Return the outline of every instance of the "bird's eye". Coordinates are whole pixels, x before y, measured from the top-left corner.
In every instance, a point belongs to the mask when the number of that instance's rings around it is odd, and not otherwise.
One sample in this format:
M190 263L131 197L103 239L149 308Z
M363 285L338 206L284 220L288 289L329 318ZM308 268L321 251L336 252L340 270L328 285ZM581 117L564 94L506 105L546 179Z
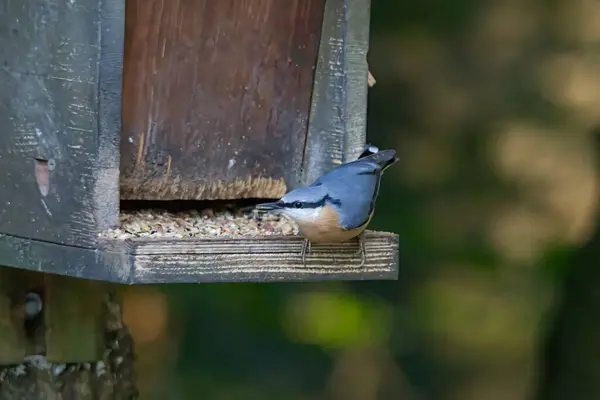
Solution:
M302 203L300 201L296 201L293 203L293 207L296 208L302 208Z

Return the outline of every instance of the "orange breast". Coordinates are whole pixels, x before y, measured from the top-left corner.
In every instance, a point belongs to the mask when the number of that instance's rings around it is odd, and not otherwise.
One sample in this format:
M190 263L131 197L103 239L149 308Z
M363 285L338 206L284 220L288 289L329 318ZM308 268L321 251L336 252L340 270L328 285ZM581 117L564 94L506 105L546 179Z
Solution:
M317 221L305 222L297 221L301 234L312 242L333 243L347 241L359 235L366 227L370 221L372 214L371 214L366 222L360 227L349 230L341 229L339 222L339 218L333 208L329 206L325 206L321 212Z

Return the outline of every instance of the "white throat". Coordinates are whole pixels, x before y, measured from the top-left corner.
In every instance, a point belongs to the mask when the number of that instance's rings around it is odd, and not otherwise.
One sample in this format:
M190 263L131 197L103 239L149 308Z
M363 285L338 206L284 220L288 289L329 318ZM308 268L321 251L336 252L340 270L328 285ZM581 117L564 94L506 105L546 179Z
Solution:
M320 219L322 211L323 211L323 207L316 208L308 208L304 209L304 208L295 209L293 208L282 210L282 213L298 222L303 223L309 223L318 221Z

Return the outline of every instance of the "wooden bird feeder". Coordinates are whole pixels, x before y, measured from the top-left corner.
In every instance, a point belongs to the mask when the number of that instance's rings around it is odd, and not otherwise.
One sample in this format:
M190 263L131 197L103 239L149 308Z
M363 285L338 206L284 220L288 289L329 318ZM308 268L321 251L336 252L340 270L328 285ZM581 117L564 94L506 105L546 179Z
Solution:
M368 232L366 246L369 256L363 268L354 242L328 246L314 246L304 265L299 254L303 239L298 236L253 236L176 239L135 238L124 240L102 237L101 232L119 225L120 201L197 201L278 198L292 188L309 183L334 166L357 157L365 142L369 16L369 0L260 0L245 2L214 0L53 0L46 2L15 0L0 5L0 257L5 284L0 287L0 316L8 315L26 291L42 291L47 321L60 321L46 337L46 347L60 348L55 359L71 361L81 359L53 339L81 324L81 318L98 304L73 301L91 281L133 284L188 282L396 279L398 271L398 237L391 233ZM21 270L51 273L20 275L18 290L5 282ZM76 317L70 321L59 314L66 308ZM9 361L27 353L21 345L20 350L8 357ZM5 328L18 342L19 329ZM80 288L61 292L59 286Z

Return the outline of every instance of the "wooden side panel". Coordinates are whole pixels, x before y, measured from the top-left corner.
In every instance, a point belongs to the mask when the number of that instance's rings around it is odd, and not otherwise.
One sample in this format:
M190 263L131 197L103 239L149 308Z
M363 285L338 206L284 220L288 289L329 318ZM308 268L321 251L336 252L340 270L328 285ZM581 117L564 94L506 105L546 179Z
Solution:
M246 1L224 0L128 0L127 5L123 106L123 125L121 141L121 199L219 199L280 196L300 180L313 78L324 8L324 0L260 0Z
M312 98L302 184L310 184L324 173L344 162L356 159L365 145L367 102L368 76L367 56L369 41L370 0L327 0L325 6L324 19Z
M118 124L120 109L113 107L104 108L99 99L99 91L120 104L120 93L105 87L102 76L122 59L123 15L123 0L46 0L4 0L0 5L0 172L0 232L22 237L73 245L93 247L99 228L116 223L118 215ZM106 14L102 7L111 10L108 24L104 24ZM94 193L103 193L102 201L95 201ZM120 74L111 78L120 82Z

